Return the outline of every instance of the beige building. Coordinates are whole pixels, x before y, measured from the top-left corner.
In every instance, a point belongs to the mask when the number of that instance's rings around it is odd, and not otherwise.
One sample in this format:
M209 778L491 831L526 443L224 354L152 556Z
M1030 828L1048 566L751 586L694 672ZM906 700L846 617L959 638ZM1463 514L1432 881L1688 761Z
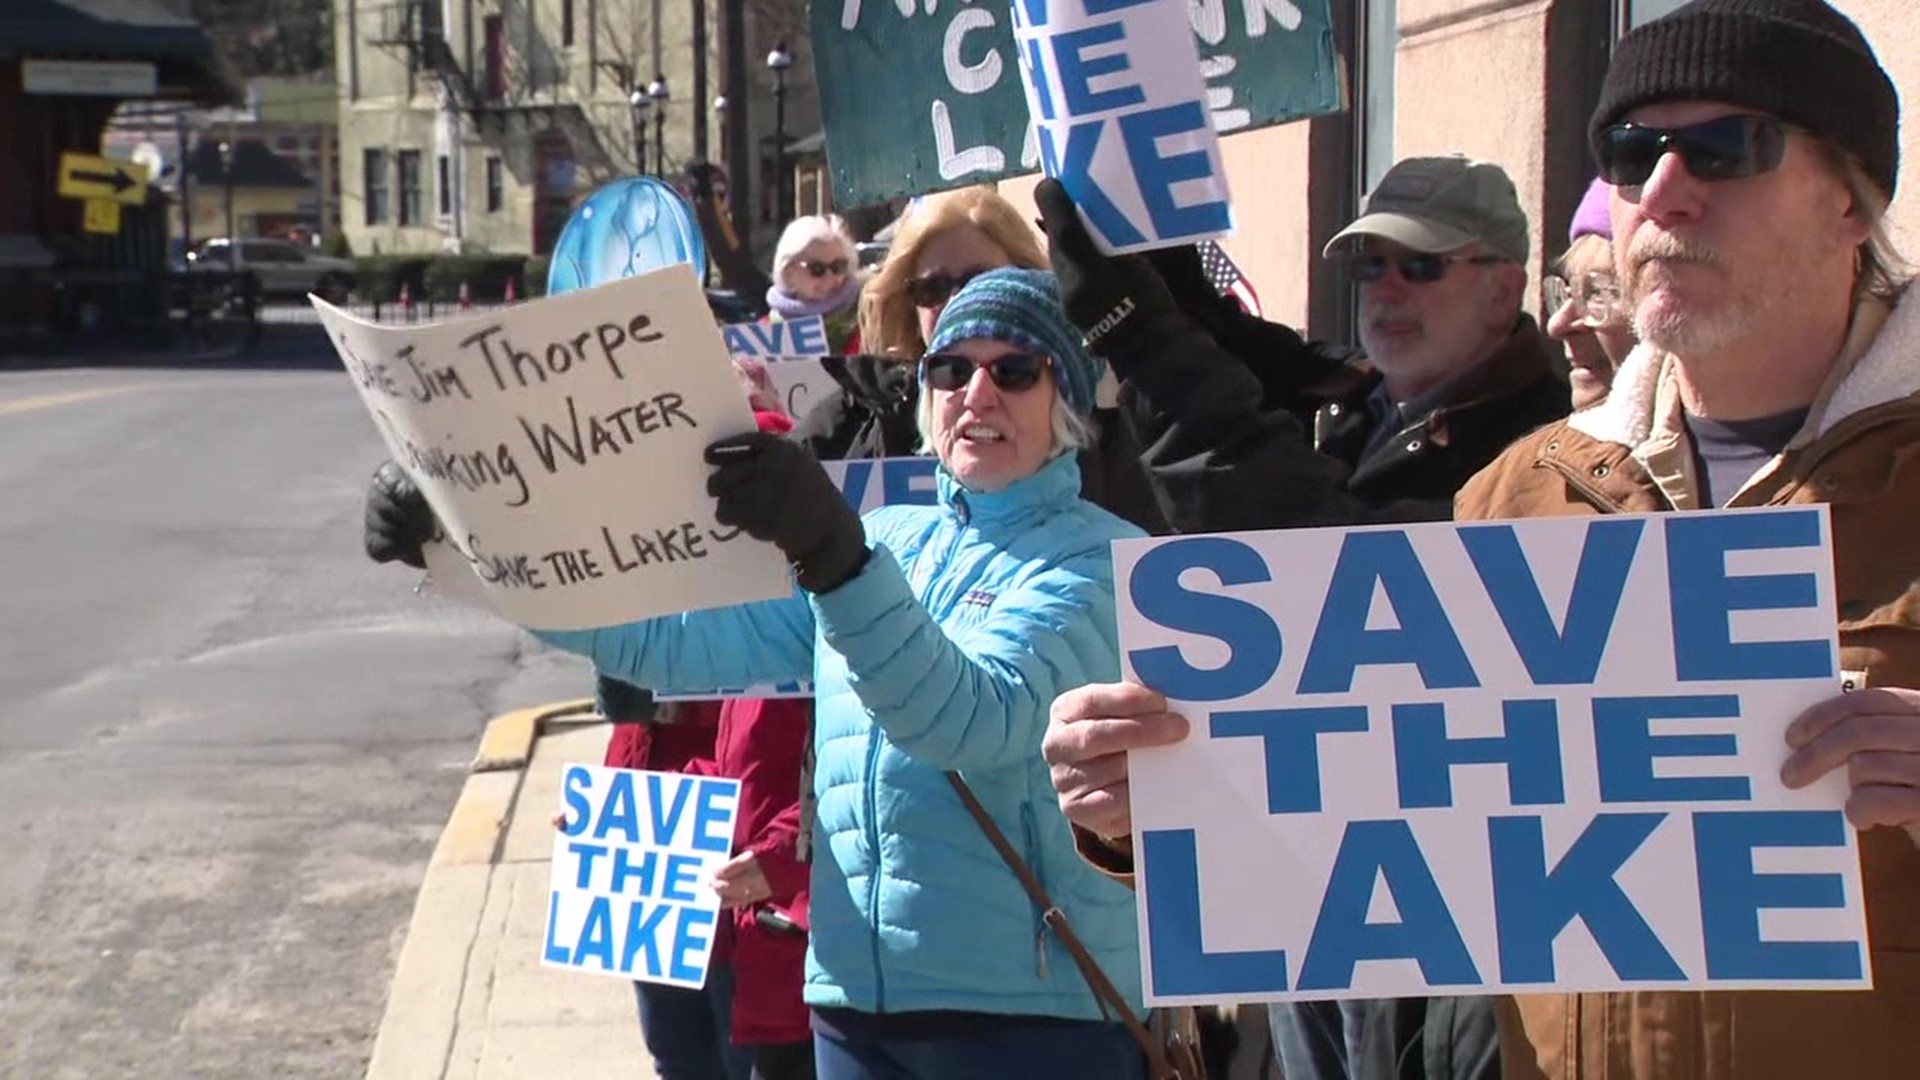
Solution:
M696 156L729 165L724 128L743 112L736 103L716 112L725 84L722 49L724 5L724 0L334 0L341 125L342 226L356 254L453 251L515 253L548 251L575 202L611 179L646 171L677 179ZM771 27L755 27L770 5L751 4L747 40L750 124L756 135L772 129L772 112L762 64ZM788 131L817 123L807 78L789 75Z
M1341 115L1230 136L1223 141L1238 231L1223 244L1257 288L1268 316L1331 337L1350 338L1350 289L1318 254L1327 239L1355 215L1364 190L1398 157L1458 151L1496 161L1512 173L1533 222L1534 308L1543 266L1566 246L1566 226L1594 170L1584 135L1613 44L1626 28L1678 7L1682 0L1333 0L1338 48L1351 73L1351 110ZM1906 135L1920 106L1920 4L1912 0L1837 0L1835 5L1857 21L1902 91L1904 160L1893 224L1909 255L1920 245L1920 164ZM1009 195L1029 199L1034 178L1003 185Z

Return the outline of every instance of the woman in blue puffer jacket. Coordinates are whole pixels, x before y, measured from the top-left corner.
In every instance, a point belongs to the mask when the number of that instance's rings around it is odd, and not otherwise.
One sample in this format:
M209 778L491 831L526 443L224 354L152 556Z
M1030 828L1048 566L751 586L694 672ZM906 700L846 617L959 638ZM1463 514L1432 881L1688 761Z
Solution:
M1119 677L1110 542L1139 530L1082 499L1074 450L1087 443L1097 369L1061 311L1052 274L1007 268L977 276L946 305L920 368L920 432L940 461L937 507L888 507L858 519L819 465L801 446L762 434L721 441L709 449L717 519L783 548L800 588L787 600L704 611L596 630L539 633L544 640L591 657L602 671L648 686L735 686L811 677L816 685L817 819L806 998L813 1011L821 1080L1144 1077L1144 1058L1125 1027L1111 1019L944 775L956 770L1032 868L1120 992L1140 1009L1139 955L1132 893L1079 860L1038 749L1052 700L1066 689Z

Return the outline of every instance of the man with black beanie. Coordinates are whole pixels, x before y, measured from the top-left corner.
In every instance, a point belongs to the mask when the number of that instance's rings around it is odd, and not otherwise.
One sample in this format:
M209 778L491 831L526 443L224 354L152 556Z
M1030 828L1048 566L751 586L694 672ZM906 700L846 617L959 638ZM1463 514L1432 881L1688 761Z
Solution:
M1609 400L1518 443L1461 492L1455 517L1473 519L1823 504L1830 505L1844 693L1803 714L1782 733L1740 731L1740 739L1777 739L1783 784L1797 789L1841 768L1851 787L1845 813L1858 832L1871 954L1874 991L1655 992L1518 996L1502 1003L1502 1054L1506 1077L1886 1077L1920 1075L1914 1052L1920 1004L1920 547L1914 529L1920 497L1920 303L1901 299L1906 286L1882 222L1899 174L1897 90L1855 24L1821 0L1697 0L1631 33L1618 47L1589 131L1602 176L1616 186L1611 209L1618 277L1640 338L1649 345L1620 368ZM1769 978L1764 959L1804 938L1772 920L1827 902L1777 876L1780 853L1755 846L1751 921L1735 953L1755 980Z
M1619 45L1590 128L1591 149L1608 183L1617 275L1643 347L1621 365L1608 400L1520 440L1468 483L1455 502L1456 520L1692 511L1720 507L1829 506L1842 692L1774 732L1694 720L1688 732L1772 745L1789 789L1844 770L1847 820L1857 830L1870 950L1829 950L1836 982L1872 970L1873 991L1676 991L1518 996L1500 1001L1500 1063L1507 1080L1752 1080L1915 1076L1920 1013L1920 541L1920 311L1883 223L1899 176L1898 92L1856 25L1822 0L1697 0L1631 32ZM1125 752L1181 741L1190 725L1148 688L1126 683L1087 687L1058 699L1044 747L1067 817L1104 836L1127 834ZM1765 986L1769 959L1821 936L1783 926L1795 909L1833 906L1827 878L1791 875L1790 853L1757 843L1746 855L1753 888L1731 933L1721 919L1715 962ZM1824 846L1845 844L1844 823L1817 815ZM1585 915L1576 911L1558 940L1577 941Z

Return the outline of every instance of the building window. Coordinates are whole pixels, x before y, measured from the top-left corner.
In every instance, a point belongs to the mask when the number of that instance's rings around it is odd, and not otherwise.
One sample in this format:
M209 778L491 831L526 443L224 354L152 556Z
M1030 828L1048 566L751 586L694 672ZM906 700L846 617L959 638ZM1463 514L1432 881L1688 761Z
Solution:
M499 15L487 15L483 19L484 66L482 94L490 101L501 101L506 95L507 45L503 17Z
M421 153L417 150L400 150L397 156L399 179L398 225L409 226L420 224L422 216L421 165Z
M1633 28L1666 15L1676 10L1684 4L1687 0L1616 0L1616 7L1620 15L1619 24L1623 30Z
M566 47L572 47L575 43L575 6L573 0L561 0L560 14L561 30L561 44Z
M486 211L491 214L500 212L504 207L504 180L502 159L497 156L488 156L485 164Z
M358 61L358 47L360 39L357 5L357 0L347 0L345 16L348 28L347 38L348 94L349 100L358 100L360 96L360 71Z
M389 216L389 199L387 153L384 148L365 148L363 152L363 173L365 224L369 226L385 224Z
M432 69L439 44L444 34L441 0L412 0L407 12L411 32L409 36L414 46L410 51L410 70L416 72Z
M1356 96L1359 100L1356 175L1360 185L1360 194L1371 191L1394 161L1394 102L1398 37L1397 0L1362 0L1359 26L1362 44L1361 62L1355 74Z
M437 158L437 182L436 186L438 215L443 218L451 216L453 203L451 157L441 153Z

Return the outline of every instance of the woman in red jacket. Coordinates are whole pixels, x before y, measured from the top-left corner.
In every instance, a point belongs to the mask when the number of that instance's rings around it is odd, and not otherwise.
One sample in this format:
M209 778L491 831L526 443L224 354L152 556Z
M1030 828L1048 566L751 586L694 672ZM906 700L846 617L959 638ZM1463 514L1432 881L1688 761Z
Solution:
M805 760L810 743L813 703L810 699L733 699L722 703L714 760L689 762L685 772L730 777L742 784L732 860L718 872L712 884L731 913L731 959L734 982L731 1028L733 1043L754 1048L754 1080L809 1080L814 1074L810 1016L801 996L806 945L808 870L801 793L806 780Z
M722 940L730 937L734 990L731 1027L733 1043L754 1048L754 1080L810 1080L814 1075L810 1017L801 997L807 939L808 815L803 813L803 794L810 782L807 768L814 706L811 699L739 699L721 703L713 759L688 762L685 772L736 778L741 786L732 860L719 870L712 884L733 916L730 926L723 922ZM761 431L785 435L792 427L762 363L736 360L735 365Z

